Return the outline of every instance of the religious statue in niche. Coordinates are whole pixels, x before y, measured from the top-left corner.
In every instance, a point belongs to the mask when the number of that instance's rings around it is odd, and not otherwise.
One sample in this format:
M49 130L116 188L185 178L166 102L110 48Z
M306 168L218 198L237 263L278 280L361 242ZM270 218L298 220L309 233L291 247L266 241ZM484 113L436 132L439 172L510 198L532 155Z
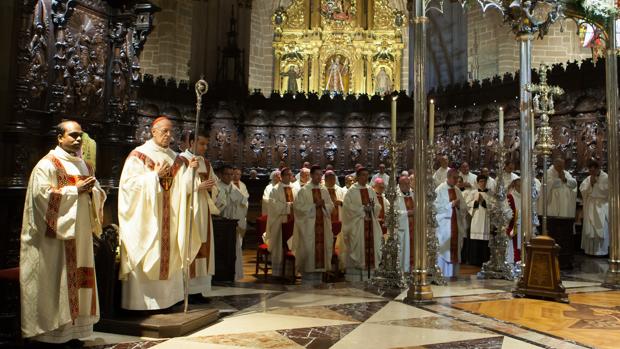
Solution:
M340 55L336 55L331 57L328 63L328 66L326 70L326 85L325 90L335 93L342 93L346 92L344 79L348 73L348 67L349 63L348 60Z
M284 75L284 77L287 77L287 92L293 93L297 93L299 91L297 79L300 77L299 69L296 66L292 65L288 68L288 70Z
M260 133L255 133L253 138L250 143L250 148L254 156L255 160L258 160L261 156L265 148L265 144L263 139L263 135Z
M326 158L329 162L333 162L335 160L338 148L335 142L335 140L334 135L328 135L327 138L328 138L324 146L324 153Z
M38 1L35 7L34 16L31 29L34 34L28 46L28 50L30 55L30 62L28 74L28 78L31 83L30 90L31 96L36 98L40 97L42 93L47 86L47 31L48 27L47 16L47 12L44 1Z
M222 149L226 143L230 144L231 140L227 130L226 127L222 127L217 133L215 139L216 137L216 147L220 149Z
M356 12L355 0L321 0L321 15L325 18L329 20L342 21L347 21L353 18Z
M375 78L375 93L382 96L386 95L392 92L392 81L390 77L386 72L385 67L381 67Z
M354 161L354 162L358 160L360 156L362 151L362 147L359 141L359 136L357 135L353 135L351 136L350 147L350 152L351 160Z
M597 149L597 125L594 123L587 123L585 127L581 133L581 139L584 146L584 154L582 158L584 160L583 169L587 170L587 162L590 160L598 160Z
M573 148L575 142L568 128L564 126L561 126L560 131L558 137L558 141L556 149L563 155L568 164L572 160Z
M308 134L303 134L302 137L299 147L300 158L305 161L310 155L312 151L312 147L310 139Z
M513 136L510 142L508 149L508 159L514 164L520 163L520 142L519 131L515 128Z
M378 158L380 162L385 162L388 158L390 154L390 152L387 146L388 138L388 136L384 135L382 137L381 135L381 140L378 147Z
M285 160L288 156L288 147L286 138L284 134L279 134L277 141L276 139L275 149L277 153L280 160Z

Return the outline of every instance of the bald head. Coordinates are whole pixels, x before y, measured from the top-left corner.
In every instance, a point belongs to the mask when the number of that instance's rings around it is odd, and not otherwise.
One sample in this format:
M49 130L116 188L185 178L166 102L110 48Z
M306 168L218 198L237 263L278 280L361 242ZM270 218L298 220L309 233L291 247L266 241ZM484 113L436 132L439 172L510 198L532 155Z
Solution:
M400 176L398 180L399 187L402 192L405 193L409 192L411 188L410 187L410 180L408 176Z

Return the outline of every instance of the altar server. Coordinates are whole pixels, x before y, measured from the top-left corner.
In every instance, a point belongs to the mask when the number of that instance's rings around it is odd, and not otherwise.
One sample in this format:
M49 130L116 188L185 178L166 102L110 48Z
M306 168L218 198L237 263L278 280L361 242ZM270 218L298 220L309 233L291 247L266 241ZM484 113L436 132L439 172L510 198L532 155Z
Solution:
M600 165L595 161L588 162L589 176L584 180L580 186L580 190L584 201L583 226L582 232L581 247L587 255L603 256L608 254L609 250L608 208L608 198L609 194L608 175L600 169Z
M471 264L480 266L485 262L489 260L490 253L488 245L490 234L490 211L494 202L494 198L489 193L487 186L487 178L484 174L477 177L477 191L470 195L467 201L469 212L472 217L470 227L470 253L468 259Z

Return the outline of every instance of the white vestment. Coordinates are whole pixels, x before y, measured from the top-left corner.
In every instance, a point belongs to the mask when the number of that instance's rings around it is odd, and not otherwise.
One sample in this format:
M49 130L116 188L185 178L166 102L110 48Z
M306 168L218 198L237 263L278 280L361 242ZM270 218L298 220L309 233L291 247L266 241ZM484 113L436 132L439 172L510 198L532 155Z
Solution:
M376 179L379 178L380 178L383 180L386 187L388 186L390 180L390 176L386 173L380 174L382 173L377 173L371 177L371 184L374 184Z
M491 206L493 203L493 197L487 192L478 191L468 197L467 204L469 212L472 217L470 228L470 239L475 240L489 240L490 232L490 214ZM478 203L479 197L482 197L484 204Z
M551 167L547 173L547 215L554 217L562 217L575 218L577 190L577 181L572 177L568 171L564 171L566 182L564 183L559 177L555 167Z
M398 190L397 205L397 210L399 217L398 234L399 244L400 242L399 258L400 264L405 272L409 272L411 264L410 262L411 244L411 234L413 233L410 229L410 218L414 218L408 216L408 209L405 201L405 197L409 197L413 199L413 192L409 191L406 196L401 190Z
M20 259L21 319L22 336L43 342L63 343L73 339L87 337L92 334L93 326L99 319L92 236L101 234L101 223L103 219L103 207L106 195L97 182L90 193L78 194L76 183L80 176L93 175L81 158L70 155L60 147L56 147L34 167L29 181L24 208L21 235Z
M293 219L292 204L297 194L298 190L296 186L280 182L274 186L269 198L267 223L265 235L265 242L268 246L268 249L271 254L272 270L272 275L277 276L282 276L283 257L282 224L287 222ZM285 188L290 188L292 198L287 199Z
M496 180L492 177L488 176L490 177L487 177L486 188L489 189L489 192L494 193L496 189L497 184Z
M447 177L447 173L450 168L449 167L443 168L444 167L440 167L434 172L433 177L433 179L435 188L446 181Z
M152 310L168 308L183 299L182 268L188 210L188 195L191 188L191 171L184 171L186 159L180 156L170 149L160 147L151 139L135 149L126 159L120 179L118 204L119 231L121 246L121 255L120 278L122 282L122 307L131 310ZM158 174L154 169L156 163L166 163L171 166L172 182L167 184L159 178ZM164 185L170 185L169 190L165 190Z
M457 199L460 203L453 209L449 196L449 187L446 181L437 187L435 191L436 195L435 206L437 214L436 216L438 227L436 231L439 245L438 258L438 263L445 277L457 276L463 240L466 233L466 224L467 206L465 201L461 192L457 187L453 187ZM455 244L456 248L456 257L451 257L451 238L452 234L451 225L453 214L455 215L456 223L457 235Z
M268 214L268 210L269 200L270 194L273 189L275 185L271 182L266 186L266 187L263 192L262 200L261 205L261 215L266 215Z
M333 238L331 220L331 212L334 208L331 198L326 188L320 185L316 185L311 182L307 184L298 192L293 205L295 220L294 231L292 241L292 250L296 259L296 269L300 272L304 273L329 271L331 268L331 260L333 249ZM324 207L320 208L316 208L315 201L324 199Z
M192 231L191 254L189 293L192 294L201 294L206 296L211 289L211 279L215 272L214 261L214 244L212 215L216 215L220 213L211 197L217 197L217 186L213 187L211 193L206 190L196 190L201 182L209 179L217 181L217 178L210 163L199 155L198 160L199 166L195 177L194 192L194 216L190 218L189 215L186 219L193 219ZM180 154L189 161L195 157L188 149ZM192 172L192 168L187 167L186 170ZM185 226L189 229L189 221Z
M583 209L583 224L581 244L581 248L584 249L586 254L593 255L605 255L609 253L609 238L608 215L608 199L609 193L608 176L605 172L601 171L593 187L591 184L591 176L589 176L580 184L580 191L584 200Z
M381 207L377 199L374 190L367 185L363 186L355 182L348 190L345 195L343 203L342 227L343 241L341 248L341 258L344 258L347 269L356 269L362 272L367 266L366 259L368 254L372 253L369 257L374 260L374 265L370 265L371 269L378 267L380 260L380 253L382 237L382 230L378 219ZM369 205L371 203L372 210L370 214L366 214L362 199L362 192L368 192ZM371 246L366 246L365 239L365 220L370 232L372 230L372 240L374 244Z
M243 237L245 233L247 220L248 202L249 195L244 194L240 189L231 182L228 185L221 181L217 182L218 194L215 201L217 207L220 211L221 216L228 219L237 219L236 240L236 252L235 275L235 280L239 280L243 278L243 250L242 252Z
M468 198L473 195L477 192L478 187L477 182L477 176L469 171L467 175L463 174L459 171L459 176L461 176L463 180L464 183L468 183L472 186L462 191L462 193L466 201L470 199Z

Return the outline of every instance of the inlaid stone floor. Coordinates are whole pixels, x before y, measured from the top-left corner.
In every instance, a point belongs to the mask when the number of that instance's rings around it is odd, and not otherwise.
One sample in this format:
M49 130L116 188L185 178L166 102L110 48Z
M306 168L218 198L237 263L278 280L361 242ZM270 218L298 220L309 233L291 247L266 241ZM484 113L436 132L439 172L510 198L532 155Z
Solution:
M221 311L220 321L185 337L157 340L97 333L86 341L87 346L95 348L162 348L186 349L201 348L436 348L464 349L595 348L620 348L620 292L600 287L604 260L592 260L591 265L563 275L564 283L570 297L570 305L530 299L514 299L510 293L514 282L499 280L477 280L474 275L464 276L446 286L432 286L436 303L419 307L410 306L402 302L407 292L383 292L362 283L349 283L285 285L255 281L214 286L211 296L211 305Z

